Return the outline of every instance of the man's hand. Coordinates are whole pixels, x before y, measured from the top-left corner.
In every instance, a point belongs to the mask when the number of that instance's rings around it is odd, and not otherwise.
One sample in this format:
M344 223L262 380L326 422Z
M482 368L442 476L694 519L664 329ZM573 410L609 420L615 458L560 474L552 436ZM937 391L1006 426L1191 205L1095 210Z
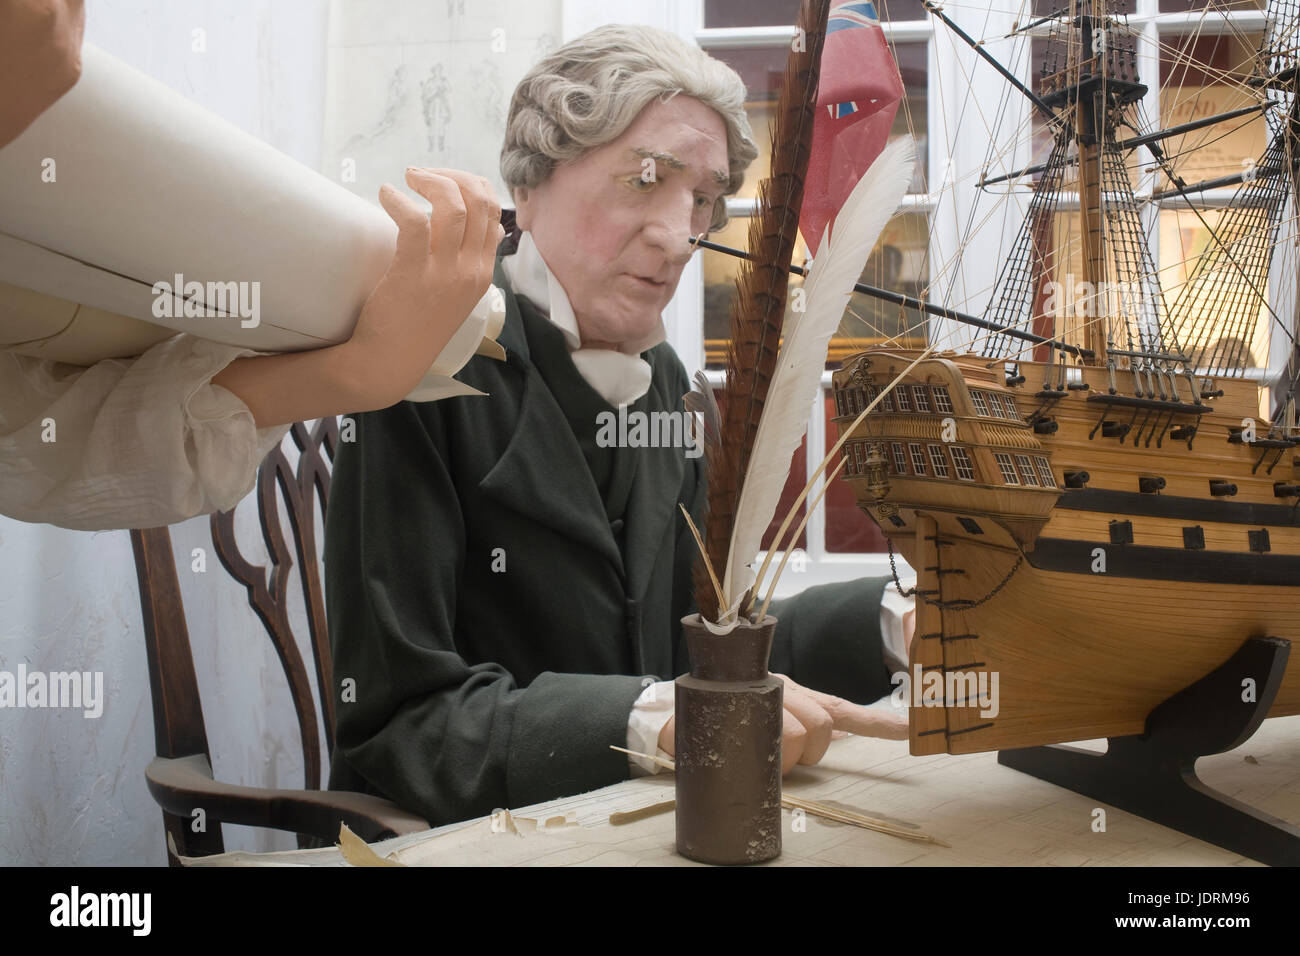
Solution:
M500 224L500 206L487 179L456 170L411 168L405 177L409 186L432 203L432 213L425 213L417 203L387 183L380 189L380 202L399 227L396 251L389 269L368 298L351 339L346 344L356 371L356 409L384 408L399 401L416 386L491 284L496 250L505 233Z
M783 704L782 774L786 774L798 764L811 765L820 761L825 754L835 730L865 736L902 740L908 738L908 722L906 716L860 705L804 687L783 675L776 675L784 681ZM675 718L671 718L659 733L658 746L671 755L675 753Z
M52 105L78 81L81 69L81 49L85 20L83 0L3 0L0 4L0 148L18 137L38 116Z

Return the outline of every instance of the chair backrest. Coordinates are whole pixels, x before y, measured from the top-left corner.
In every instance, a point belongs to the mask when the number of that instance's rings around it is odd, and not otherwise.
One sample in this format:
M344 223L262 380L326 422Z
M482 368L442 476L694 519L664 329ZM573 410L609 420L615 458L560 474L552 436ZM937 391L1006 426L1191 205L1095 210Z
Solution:
M327 753L332 749L335 717L331 658L320 569L316 554L315 496L319 497L322 517L328 506L330 472L339 436L337 419L326 416L309 429L307 423L294 423L289 432L300 453L296 468L290 466L282 444L271 451L260 466L255 488L259 518L272 567L255 566L242 555L235 538L234 509L210 517L214 547L223 566L247 591L249 604L258 616L274 646L287 679L300 733L304 762L304 789L319 790L322 771L320 725L325 728ZM131 531L141 597L153 706L157 756L171 758L202 755L210 760L204 720L168 527ZM302 587L319 699L319 712L288 613L288 591L295 562ZM211 827L212 837L195 836L182 822L164 814L167 829L187 856L221 852L220 827ZM282 499L293 534L292 550L282 532L277 497Z

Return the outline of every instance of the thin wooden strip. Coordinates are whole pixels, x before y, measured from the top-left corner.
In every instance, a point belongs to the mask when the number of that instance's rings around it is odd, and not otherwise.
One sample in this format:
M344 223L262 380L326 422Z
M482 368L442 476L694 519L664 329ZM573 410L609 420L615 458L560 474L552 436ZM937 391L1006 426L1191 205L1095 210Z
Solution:
M950 844L920 831L912 831L870 816L829 806L818 802L782 794L782 806L788 809L800 809L807 813L837 822L853 825L916 842L922 842L950 848ZM625 823L664 811L670 806L675 807L675 800L620 814L611 814L610 822L615 824L615 817L625 817L629 819L620 819L617 823ZM647 758L668 770L675 770L675 761L610 745L610 749L627 754Z
M917 842L923 842L946 847L951 845L920 831L912 831L867 815L828 806L820 803L782 794L782 805L794 809L802 809L806 812L835 821L854 825Z
M676 800L669 800L648 805L634 810L613 812L609 816L609 823L614 826L619 826L639 821L675 809Z

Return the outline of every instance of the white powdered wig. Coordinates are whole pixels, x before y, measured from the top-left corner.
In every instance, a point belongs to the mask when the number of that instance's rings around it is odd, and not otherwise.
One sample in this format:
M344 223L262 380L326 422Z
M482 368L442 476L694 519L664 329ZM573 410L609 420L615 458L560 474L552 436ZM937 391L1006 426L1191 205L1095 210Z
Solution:
M680 94L697 99L720 114L726 127L730 178L725 194L734 194L742 184L746 169L758 154L744 107L747 88L736 71L678 36L655 28L633 25L608 25L599 27L548 54L529 71L516 88L510 106L500 168L508 189L535 187L546 180L555 167L619 137L651 101ZM718 199L710 229L717 231L727 222L725 198Z

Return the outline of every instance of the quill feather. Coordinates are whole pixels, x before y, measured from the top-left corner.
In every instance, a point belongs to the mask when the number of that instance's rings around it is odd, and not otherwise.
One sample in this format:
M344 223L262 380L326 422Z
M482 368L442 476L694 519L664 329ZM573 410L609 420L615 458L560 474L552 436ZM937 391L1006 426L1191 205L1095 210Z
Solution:
M695 384L692 390L682 397L686 411L701 414L706 462L711 461L713 450L721 444L722 420L721 412L712 388L703 372L697 371L694 378Z
M831 0L803 0L798 21L805 42L791 48L772 131L771 174L758 189L758 209L749 227L749 258L742 265L732 306L720 443L709 451L709 484L704 535L705 553L695 567L695 598L703 618L718 620L721 611L705 562L717 572L724 567L731 544L738 498L751 460L753 447L777 363L791 259L797 239L799 214L813 135L821 55Z
M915 166L915 149L911 139L902 138L889 145L874 162L851 193L834 222L834 231L823 243L804 286L806 310L784 340L751 453L750 464L736 508L734 531L723 577L723 598L730 607L753 586L754 573L751 567L787 479L791 459L802 438L810 410L817 398L830 340L839 324L857 281L875 243L904 196Z

